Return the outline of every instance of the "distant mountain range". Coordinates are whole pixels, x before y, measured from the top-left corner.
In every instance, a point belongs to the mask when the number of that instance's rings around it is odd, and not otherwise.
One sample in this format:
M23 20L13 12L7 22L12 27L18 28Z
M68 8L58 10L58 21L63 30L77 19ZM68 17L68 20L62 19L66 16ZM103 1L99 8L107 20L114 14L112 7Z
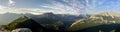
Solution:
M78 16L73 15L61 14L57 14L49 13L45 13L41 15L37 15L26 13L28 14L20 14L10 13L6 13L4 14L0 14L0 24L2 25L3 24L7 24L16 19L22 16L26 16L35 20L36 21L41 23L42 24L43 23L44 25L43 21L41 22L39 21L41 17L42 18L53 18L58 20L67 21L72 21L76 20L80 18L83 18L87 15L80 15L80 17Z
M0 20L1 21L0 24L3 25L1 24L6 24L6 25L10 23L13 23L15 22L13 21L17 22L17 21L14 20L16 20L24 16L33 20L42 26L46 28L48 28L52 29L55 28L54 29L58 30L61 29L59 30L64 30L70 26L73 22L79 19L86 18L87 18L91 15L78 15L80 16L66 14L58 14L50 13L46 13L39 15L35 15L27 13L28 14L22 14L8 13L4 13L6 14L1 14L0 18L1 16L2 20ZM18 22L21 21L22 21L22 19L18 21ZM58 26L59 26L60 24L60 27L55 27ZM50 27L54 27L53 28L52 28ZM13 25L15 24L11 24ZM3 18L4 18L4 19L3 20ZM7 20L8 19L10 20ZM23 18L23 20L24 20L24 19ZM62 23L62 24L61 25L61 23Z
M0 14L0 25L7 24L18 18L22 16L22 14L18 14L12 13L6 13L4 14Z
M37 31L42 29L43 31L47 30L48 31L59 31L59 32L63 31L61 32L65 31L63 32L67 31L71 32L74 31L72 32L84 31L82 32L89 31L95 31L92 29L95 29L97 31L101 30L108 31L109 31L109 29L115 29L120 30L117 28L120 28L119 26L120 24L120 14L115 12L102 12L104 13L99 13L91 15L87 15L86 13L86 15L82 15L82 14L78 16L74 15L62 14L46 13L39 15L35 15L27 13L29 14L17 14L11 13L1 14L0 18L4 18L5 19L1 20L0 21L7 21L5 23L4 22L0 22L1 23L2 23L5 24L7 22L7 25L11 31L12 30L18 28L25 28L26 27L32 29L33 31ZM34 29L37 29L38 28L38 30L35 30L33 29L34 25L37 26L39 26ZM108 30L102 28L106 28L107 28L108 26L108 29L106 29ZM10 20L5 20L8 19ZM99 27L103 27L101 28Z
M13 30L17 28L29 28L33 30L33 31L37 31L42 29L45 30L49 30L49 32L52 28L53 31L61 30L63 31L68 27L69 27L70 24L72 24L72 22L78 19L86 18L90 16L88 15L82 15L78 16L72 15L64 15L66 14L62 15L64 14L59 14L47 13L40 15L24 14L18 14L8 13L4 15L11 15L18 16L10 19L14 19L16 20L14 20L7 25L7 26L9 30ZM9 16L12 17L14 16ZM15 19L16 17L17 19ZM18 17L20 18L17 18ZM7 18L6 17L6 19L7 19ZM36 30L37 29L39 30Z

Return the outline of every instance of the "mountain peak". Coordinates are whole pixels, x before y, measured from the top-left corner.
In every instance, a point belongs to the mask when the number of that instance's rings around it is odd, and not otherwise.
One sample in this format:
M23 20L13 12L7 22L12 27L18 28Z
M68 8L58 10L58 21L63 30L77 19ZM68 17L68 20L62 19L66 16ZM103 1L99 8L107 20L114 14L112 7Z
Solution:
M101 13L100 13L92 15L93 16L108 16L115 17L113 16L120 17L120 14L115 12L103 12Z
M23 16L20 18L29 18L27 16Z
M46 14L49 15L53 15L53 13L51 12L47 13L44 13L45 16Z
M24 15L18 18L30 19L32 18Z
M113 15L115 14L115 15L120 13L114 12L101 12L103 13L98 13L98 15L106 15L104 14L111 15L109 14Z
M101 14L119 14L116 12L104 12Z

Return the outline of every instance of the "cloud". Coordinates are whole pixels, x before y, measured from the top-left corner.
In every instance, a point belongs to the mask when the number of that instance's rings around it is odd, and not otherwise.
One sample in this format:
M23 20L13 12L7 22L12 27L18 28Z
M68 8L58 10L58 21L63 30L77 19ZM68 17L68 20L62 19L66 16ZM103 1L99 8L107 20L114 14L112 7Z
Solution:
M21 14L32 13L30 14L39 15L45 13L52 12L56 14L65 14L67 12L60 11L62 12L53 10L45 9L33 8L17 8L7 7L0 5L0 14L8 13L12 13Z
M65 12L68 14L74 14L78 15L81 14L92 13L98 11L99 13L100 10L103 11L101 10L106 11L104 9L108 10L106 9L113 10L111 9L117 10L119 9L116 7L119 7L120 5L119 6L120 0L114 0L116 1L110 0L59 0L61 1L53 0L49 1L53 4L46 4L41 7L43 7L52 9L56 11ZM112 7L113 8L111 8L111 7ZM116 9L116 8L117 8L117 9Z
M3 9L7 8L7 7L0 5L0 10Z
M74 15L84 14L89 12L94 12L94 10L96 10L97 8L100 8L98 9L99 12L99 9L101 10L105 8L106 9L106 8L111 8L111 7L115 9L114 7L119 7L120 5L118 5L120 1L112 1L113 3L110 3L110 1L107 0L59 0L58 2L57 0L50 0L50 4L45 4L43 6L42 5L40 7L43 7L43 9L40 9L40 8L33 8L33 9L29 9L29 8L20 8L19 10L18 8L9 8L5 10L3 8L0 8L1 9L7 12L11 12L11 13L32 13L32 14L41 14L41 13L52 12L57 14L73 14ZM12 0L9 0L9 3L8 4L9 4L9 6L14 6L16 2ZM107 4L111 4L111 5L105 5L107 3ZM44 8L49 8L49 9L44 9ZM49 0L46 0L46 1L49 1ZM112 7L111 5L113 5ZM1 5L0 7L2 7ZM105 1L108 1L108 2ZM100 6L98 7L98 6ZM115 6L113 7L113 6ZM101 9L101 8L103 8ZM114 4L114 5L113 4ZM117 4L117 5L116 5ZM118 8L117 9L118 9ZM10 11L9 11L10 10Z
M42 7L45 7L45 8L50 8L56 11L59 11L59 12L66 12L66 14L75 14L75 15L78 15L84 11L86 11L84 9L85 6L82 4L78 0L63 0L63 2L65 2L65 3L59 2L59 1L56 1L54 0L51 2L52 4L49 4L48 5L47 4L42 6ZM65 3L67 3L65 4Z
M7 7L0 5L0 14L4 14L6 12L4 10L8 8L9 7Z
M53 0L51 1L52 4L46 4L46 5L44 5L42 7L45 7L45 8L51 8L51 9L57 10L61 12L62 11L62 12L66 12L67 14L75 14L75 15L84 14L86 13L86 11L93 9L96 7L96 3L95 3L96 1L93 2L92 4L89 4L90 3L90 0L60 0L63 1L63 2L58 1L57 0L55 1L55 0ZM63 3L63 2L65 2Z
M37 14L37 15L42 13L43 12L34 11L32 11L37 9L32 9L20 8L19 9L17 8L8 7L0 5L0 14L9 13L7 12L11 13L24 14L26 13Z
M8 5L9 6L14 6L16 2L12 1L14 0L9 0Z

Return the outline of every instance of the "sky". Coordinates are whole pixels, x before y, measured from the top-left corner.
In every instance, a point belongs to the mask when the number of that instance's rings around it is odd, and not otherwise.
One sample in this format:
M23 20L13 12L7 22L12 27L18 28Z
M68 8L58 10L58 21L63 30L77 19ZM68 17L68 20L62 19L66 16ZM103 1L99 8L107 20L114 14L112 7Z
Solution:
M0 0L0 14L9 13L7 12L12 13L19 13L19 14L23 13L27 13L36 14L36 15L48 12L52 12L58 14L72 14L76 15L83 14L92 14L101 12L105 12L112 11L120 13L120 0Z

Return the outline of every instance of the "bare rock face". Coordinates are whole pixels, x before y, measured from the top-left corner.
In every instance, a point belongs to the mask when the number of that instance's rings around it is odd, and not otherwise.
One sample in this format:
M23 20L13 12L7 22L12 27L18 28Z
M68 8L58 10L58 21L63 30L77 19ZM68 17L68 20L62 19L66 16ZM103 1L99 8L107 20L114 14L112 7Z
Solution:
M10 32L32 32L31 29L25 28L21 28L13 30Z

